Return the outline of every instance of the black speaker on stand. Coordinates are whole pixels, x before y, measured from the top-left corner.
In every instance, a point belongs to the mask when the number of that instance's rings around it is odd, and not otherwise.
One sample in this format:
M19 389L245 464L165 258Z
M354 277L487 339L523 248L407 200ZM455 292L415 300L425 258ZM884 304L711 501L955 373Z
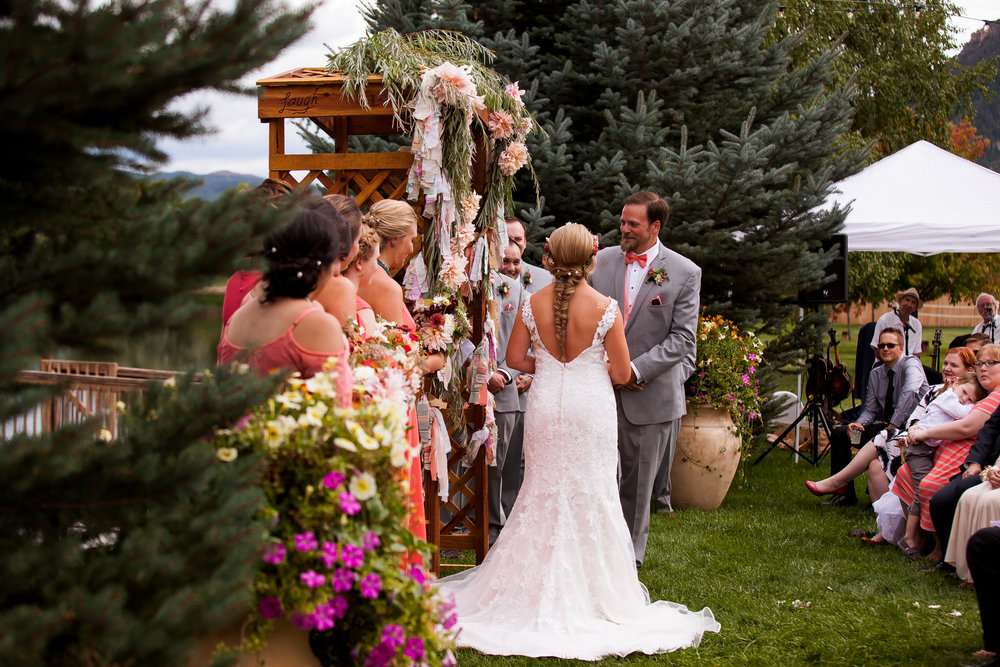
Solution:
M825 253L835 248L835 253L830 260L826 268L827 280L817 289L800 291L798 298L799 304L804 307L825 304L833 304L846 303L848 299L848 243L846 234L836 234L823 242L822 249Z

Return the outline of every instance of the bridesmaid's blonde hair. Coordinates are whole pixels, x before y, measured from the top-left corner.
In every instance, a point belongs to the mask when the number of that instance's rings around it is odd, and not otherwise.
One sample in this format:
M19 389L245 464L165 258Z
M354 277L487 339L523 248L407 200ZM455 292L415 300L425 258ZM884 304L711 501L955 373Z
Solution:
M397 200L384 199L372 204L368 212L364 217L364 223L380 235L382 249L390 240L405 236L410 232L411 226L417 223L417 215L413 209L408 203Z
M548 268L554 279L554 323L561 356L565 356L565 344L568 325L568 313L569 303L578 285L590 275L594 266L594 258L598 246L597 237L581 224L570 222L557 229L546 242L546 253L549 261Z

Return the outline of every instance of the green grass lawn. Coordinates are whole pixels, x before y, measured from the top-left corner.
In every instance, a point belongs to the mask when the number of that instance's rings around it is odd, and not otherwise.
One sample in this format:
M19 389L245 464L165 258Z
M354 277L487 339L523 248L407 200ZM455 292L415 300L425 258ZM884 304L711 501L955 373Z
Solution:
M695 609L710 606L722 627L720 634L707 634L700 647L659 656L635 655L613 661L622 664L799 665L955 665L975 663L970 654L983 647L975 593L958 588L957 581L936 573L921 573L926 563L908 560L896 547L873 547L846 535L851 528L874 528L874 515L862 508L826 508L804 488L803 481L828 475L828 458L818 468L792 462L786 453L775 450L757 466L747 465L718 511L679 510L673 518L654 514L646 560L639 574L653 599L669 599ZM464 649L458 657L460 665L534 665L537 660L515 657L495 657ZM577 661L546 659L543 663L572 663Z

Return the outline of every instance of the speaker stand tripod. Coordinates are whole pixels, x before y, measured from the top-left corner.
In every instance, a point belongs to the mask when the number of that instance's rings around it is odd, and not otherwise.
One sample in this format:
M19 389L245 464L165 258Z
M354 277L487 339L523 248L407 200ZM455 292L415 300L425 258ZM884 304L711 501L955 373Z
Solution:
M789 445L783 440L805 419L809 419L811 440L809 451L795 450L795 454L799 455L812 465L816 467L829 451L832 439L832 430L824 408L824 399L820 397L812 397L809 402L797 418L771 443L770 447L759 456L752 464L757 464L776 447L783 443ZM819 434L821 426L828 442L820 453L819 449Z

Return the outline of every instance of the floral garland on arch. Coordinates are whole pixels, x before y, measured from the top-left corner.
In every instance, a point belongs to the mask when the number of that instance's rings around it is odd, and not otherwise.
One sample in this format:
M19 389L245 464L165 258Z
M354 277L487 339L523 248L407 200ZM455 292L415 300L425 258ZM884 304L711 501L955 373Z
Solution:
M329 57L329 69L341 72L345 77L344 92L366 106L364 89L370 75L381 76L383 89L402 129L411 135L414 160L408 174L407 195L412 202L423 196L423 217L428 220L420 254L411 261L403 281L405 295L412 301L421 339L428 350L446 352L452 362L437 375L454 408L461 405L461 373L456 373L459 348L471 331L465 300L477 289L490 301L489 272L500 263L500 242L506 235L501 223L506 210L511 210L515 174L531 162L524 138L537 127L523 103L520 87L485 65L493 60L492 52L459 33L434 30L405 35L389 29L367 37ZM474 193L472 171L477 131L487 138L487 181L483 194Z

